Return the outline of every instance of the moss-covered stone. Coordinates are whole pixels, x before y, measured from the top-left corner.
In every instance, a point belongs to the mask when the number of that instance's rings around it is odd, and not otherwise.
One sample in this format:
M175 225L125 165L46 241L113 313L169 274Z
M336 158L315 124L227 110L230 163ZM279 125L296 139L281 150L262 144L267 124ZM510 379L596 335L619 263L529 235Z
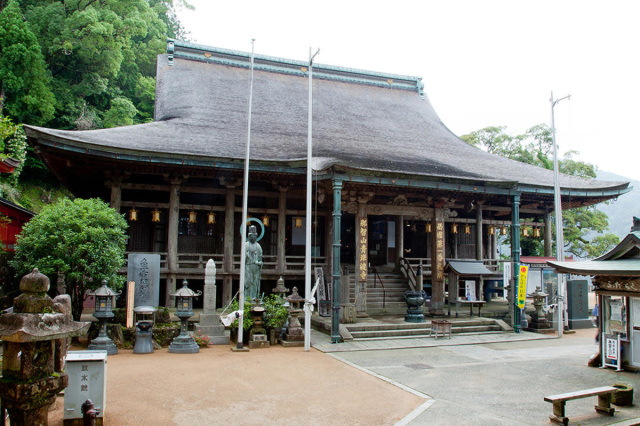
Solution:
M153 329L153 338L160 346L165 347L170 345L174 338L180 334L180 327L176 324L170 323L172 324L156 324Z

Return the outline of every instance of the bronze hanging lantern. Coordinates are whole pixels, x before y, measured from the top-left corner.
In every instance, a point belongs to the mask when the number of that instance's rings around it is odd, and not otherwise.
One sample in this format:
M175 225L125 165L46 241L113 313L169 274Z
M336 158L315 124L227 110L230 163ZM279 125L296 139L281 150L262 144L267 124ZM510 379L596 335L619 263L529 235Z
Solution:
M160 221L160 215L161 213L156 206L155 210L152 211L152 217L151 221L155 223L161 222Z
M492 226L490 226L489 229L489 235L494 235L495 233L494 227Z
M262 222L264 226L269 226L270 222L270 219L268 215L266 213L262 218Z
M207 215L207 224L212 225L216 223L216 219L215 214L213 211L210 211Z
M507 227L505 226L504 225L501 229L501 235L507 235Z
M466 234L470 234L470 226L469 224L465 224L464 229L464 233Z
M534 235L535 237L539 237L541 236L541 232L539 227L535 227L537 228L534 228Z
M132 209L128 211L129 215L129 220L133 222L137 221L138 217L138 210L135 209L135 204L134 202Z
M431 233L431 224L429 221L427 224L426 222L425 231L427 233Z
M529 235L529 229L526 227L524 227L523 230L523 235L524 237L528 237Z
M454 223L452 226L452 234L457 234L458 232L458 225Z
M189 213L189 217L188 222L190 223L194 223L194 225L197 221L197 214L192 205L192 209Z
M302 218L300 216L296 216L294 222L294 227L297 228L302 228Z

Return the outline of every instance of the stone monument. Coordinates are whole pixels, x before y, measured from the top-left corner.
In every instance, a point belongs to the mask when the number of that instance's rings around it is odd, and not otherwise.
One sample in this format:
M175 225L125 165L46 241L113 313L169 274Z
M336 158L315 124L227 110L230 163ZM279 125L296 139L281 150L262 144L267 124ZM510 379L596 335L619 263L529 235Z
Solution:
M143 306L150 306L155 307L159 306L159 290L160 268L160 254L137 253L128 255L127 281L135 281L134 307Z
M197 330L201 333L209 336L211 345L227 345L229 341L229 337L225 332L225 328L220 319L220 315L216 314L216 296L217 292L216 279L216 267L213 259L209 259L206 265L205 272L203 306L203 310L200 316L199 321L195 326Z

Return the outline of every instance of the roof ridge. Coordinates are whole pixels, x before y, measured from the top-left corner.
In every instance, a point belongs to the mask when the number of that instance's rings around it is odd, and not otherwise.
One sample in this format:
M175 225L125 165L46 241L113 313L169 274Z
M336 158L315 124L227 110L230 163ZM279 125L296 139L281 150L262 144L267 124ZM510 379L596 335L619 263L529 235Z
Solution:
M333 66L314 63L313 68L315 78L396 89L414 91L418 93L425 100L424 85L420 77L370 71L352 68ZM236 67L249 68L251 53L214 47L167 38L167 50L169 65L173 65L173 58L180 58L211 63L217 63ZM304 77L308 74L308 62L264 55L254 54L254 69Z

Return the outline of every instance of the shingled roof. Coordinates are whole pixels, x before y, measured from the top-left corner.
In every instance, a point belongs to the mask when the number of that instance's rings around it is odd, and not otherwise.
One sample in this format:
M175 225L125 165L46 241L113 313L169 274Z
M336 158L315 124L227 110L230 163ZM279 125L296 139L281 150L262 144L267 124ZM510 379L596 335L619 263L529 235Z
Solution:
M420 78L355 70L314 64L313 111L313 168L317 171L337 169L347 173L376 173L388 176L413 176L419 179L440 179L448 181L483 182L529 191L553 187L552 171L489 154L462 141L442 123L425 94ZM204 163L216 161L239 162L243 160L247 133L249 82L249 54L170 40L169 53L158 56L155 122L118 128L86 131L67 131L25 126L28 136L44 144L70 147L91 154L145 161L152 155L155 161L173 163L188 160ZM255 162L280 166L303 166L306 160L308 82L307 63L256 55L253 91L251 157ZM561 186L565 189L614 195L627 192L628 182L607 182L562 175Z

